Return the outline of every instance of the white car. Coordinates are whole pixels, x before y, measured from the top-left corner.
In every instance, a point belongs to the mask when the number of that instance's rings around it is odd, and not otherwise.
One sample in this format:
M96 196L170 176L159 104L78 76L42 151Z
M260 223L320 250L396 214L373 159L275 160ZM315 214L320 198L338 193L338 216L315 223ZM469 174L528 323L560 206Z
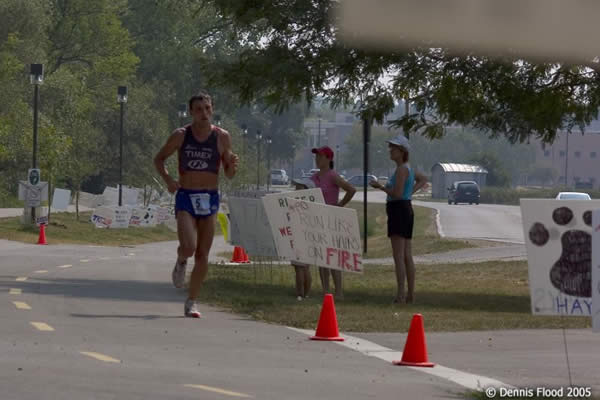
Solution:
M555 199L562 200L591 200L591 198L588 193L576 192L559 192Z

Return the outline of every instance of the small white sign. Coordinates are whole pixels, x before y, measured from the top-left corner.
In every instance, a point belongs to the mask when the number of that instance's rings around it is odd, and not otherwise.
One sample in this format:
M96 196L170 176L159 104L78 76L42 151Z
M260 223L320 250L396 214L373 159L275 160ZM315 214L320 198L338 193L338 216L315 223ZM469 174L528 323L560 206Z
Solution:
M102 205L102 197L101 195L97 195L85 192L79 192L79 205L92 209L96 208Z
M92 214L90 218L91 222L95 224L99 228L108 228L112 225L114 217L114 210L109 207L102 206L95 209Z
M19 191L18 195L20 200L24 200L26 207L39 207L42 201L48 200L48 187L47 182L39 182L35 185L31 185L28 181L19 181Z
M40 169L34 168L36 169L29 169L28 172L28 182L30 185L35 186L39 184L41 180L41 173Z
M52 199L52 208L56 210L66 210L70 204L71 192L70 190L55 188L54 193Z
M267 216L265 212L263 204L260 198L245 198L229 197L228 202L230 217L232 238L232 242L244 248L250 256L277 257L277 251Z
M532 314L548 315L591 316L592 312L592 242L592 210L600 208L600 200L521 199L521 210L526 248L527 252Z
M151 205L147 207L139 207L133 208L130 221L130 225L136 227L153 227L157 225L155 218L156 206Z
M119 229L128 228L131 217L132 212L130 207L126 206L119 207L117 206L113 206L113 219L110 228L114 228Z

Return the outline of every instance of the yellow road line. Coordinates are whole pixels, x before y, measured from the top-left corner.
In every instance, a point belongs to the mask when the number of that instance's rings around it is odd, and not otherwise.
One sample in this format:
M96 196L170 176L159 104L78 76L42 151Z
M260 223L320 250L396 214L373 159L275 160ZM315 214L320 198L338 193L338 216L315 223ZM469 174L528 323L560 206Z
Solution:
M86 263L90 261L89 259L81 259L80 262L82 263Z
M61 268L63 269L72 267L72 265L70 264L65 264L67 265L62 265L57 267L57 268Z
M30 322L30 324L40 331L54 331L54 328L47 324L42 322Z
M27 281L28 277L18 277L17 276L16 281L21 281L19 282L26 281Z
M22 289L18 288L10 288L9 293L9 294L14 295L18 295L22 294Z
M27 303L18 301L13 301L13 303L16 307L17 309L26 310L31 310L31 308Z
M230 396L246 398L251 398L254 397L243 393L241 393L235 392L223 389L203 385L193 384L186 384L183 386L187 387L199 389Z
M113 358L109 356L94 352L85 352L81 351L80 353L82 354L104 362L120 363L121 361L117 359Z
M36 270L38 271L34 271L34 273L43 274L43 273L47 273L49 271L47 270Z

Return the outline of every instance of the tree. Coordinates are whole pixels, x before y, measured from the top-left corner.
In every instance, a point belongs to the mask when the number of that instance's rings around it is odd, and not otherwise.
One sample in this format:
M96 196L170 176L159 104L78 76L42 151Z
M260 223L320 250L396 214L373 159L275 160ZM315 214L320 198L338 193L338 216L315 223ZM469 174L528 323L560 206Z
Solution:
M244 47L238 55L214 60L214 64L210 69L212 82L229 87L246 103L259 97L279 111L301 100L311 101L320 94L334 105L354 105L359 101L357 112L380 123L400 99L408 99L413 106L410 113L400 118L395 124L409 134L416 132L430 138L439 138L445 134L445 127L455 124L473 127L486 134L506 136L512 143L525 142L531 135L552 143L558 129L581 129L597 116L600 103L600 79L597 60L578 66L550 62L545 64L529 62L517 56L496 59L470 54L455 56L451 49L431 48L426 44L401 52L383 52L351 48L338 41L335 12L341 2L326 0L291 0L275 2L267 0L240 1L224 0L208 0L201 3L214 7L232 32L229 42L243 43Z
M483 167L488 171L486 179L486 183L488 186L501 187L509 187L511 182L509 173L503 163L493 154L489 152L485 152L471 158L470 161Z

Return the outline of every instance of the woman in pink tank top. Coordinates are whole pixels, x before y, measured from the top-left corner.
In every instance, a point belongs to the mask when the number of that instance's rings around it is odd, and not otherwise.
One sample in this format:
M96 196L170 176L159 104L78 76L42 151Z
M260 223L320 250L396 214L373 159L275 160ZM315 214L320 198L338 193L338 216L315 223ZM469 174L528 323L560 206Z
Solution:
M331 148L327 146L318 148L313 148L311 152L315 154L316 165L319 170L311 178L317 187L321 188L326 205L338 206L343 207L351 200L357 190L333 170L333 162L334 154ZM335 289L335 298L338 300L343 300L342 281L342 276L341 271L320 267L319 271L324 295L329 291L329 270L333 278ZM340 188L344 190L346 195L340 202L339 197Z

